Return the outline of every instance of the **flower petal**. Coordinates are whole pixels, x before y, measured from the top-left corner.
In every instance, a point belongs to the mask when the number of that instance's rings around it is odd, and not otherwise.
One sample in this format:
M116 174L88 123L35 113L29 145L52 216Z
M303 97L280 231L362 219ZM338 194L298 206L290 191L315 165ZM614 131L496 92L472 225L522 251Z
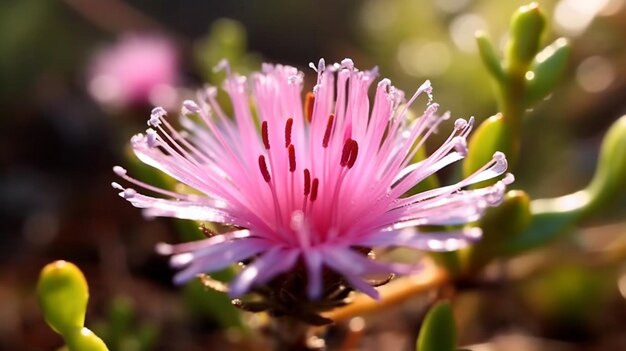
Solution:
M230 285L229 297L234 298L239 297L249 290L254 285L265 283L279 274L291 269L299 256L299 250L290 250L278 247L274 247L256 259L234 278Z
M254 238L248 238L223 243L215 245L198 252L186 253L179 254L172 256L170 263L177 266L181 260L189 266L174 276L174 281L177 284L181 284L191 279L195 276L202 273L210 273L222 269L239 262L254 255L269 249L270 245L267 241Z
M307 251L303 252L303 256L307 269L307 278L308 282L307 289L307 294L310 299L314 300L320 297L322 293L323 288L322 277L322 258L320 253L315 249L310 249Z
M474 242L480 238L482 234L481 228L472 227L451 231L429 232L420 232L413 228L409 228L399 231L383 231L367 235L362 240L363 245L367 245L377 247L407 247L426 251L445 252L458 250Z

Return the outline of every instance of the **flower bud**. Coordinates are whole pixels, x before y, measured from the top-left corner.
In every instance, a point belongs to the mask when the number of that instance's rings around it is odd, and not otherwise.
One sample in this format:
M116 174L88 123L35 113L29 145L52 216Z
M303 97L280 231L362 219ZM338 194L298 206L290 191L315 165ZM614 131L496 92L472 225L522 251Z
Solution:
M89 295L87 283L83 274L74 264L64 261L55 261L45 266L41 272L37 288L40 303L46 321L52 329L61 334L65 335L75 330L80 330L84 324L85 314Z

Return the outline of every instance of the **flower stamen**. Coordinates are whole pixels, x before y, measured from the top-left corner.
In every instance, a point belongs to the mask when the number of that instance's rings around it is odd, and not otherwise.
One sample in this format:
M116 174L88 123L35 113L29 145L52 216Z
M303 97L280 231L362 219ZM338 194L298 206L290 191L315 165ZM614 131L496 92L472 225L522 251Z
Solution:
M349 138L344 142L344 146L342 152L340 163L341 166L344 167L352 168L352 167L356 161L357 156L358 152L358 145L356 141Z
M310 196L310 201L313 202L317 199L319 183L319 179L318 178L314 178L312 182Z
M268 132L268 123L267 121L263 121L262 124L262 139L265 149L268 150L270 149L270 146Z
M311 188L311 180L310 171L307 169L305 169L304 172L304 195L306 196L310 194Z
M296 161L295 148L292 143L288 147L288 152L289 168L289 172L293 173L296 169Z
M327 148L329 143L332 129L334 121L335 115L330 113L327 124L323 138L322 144L323 148Z
M306 96L304 105L304 109L306 120L310 123L312 122L314 106L315 104L315 97L314 93L310 92L308 92Z
M293 123L293 118L288 118L290 119L287 119L285 127L285 147L289 147L289 146L291 143L291 139Z
M260 155L258 160L259 168L265 182L270 183L271 179L270 173L269 173L264 155Z

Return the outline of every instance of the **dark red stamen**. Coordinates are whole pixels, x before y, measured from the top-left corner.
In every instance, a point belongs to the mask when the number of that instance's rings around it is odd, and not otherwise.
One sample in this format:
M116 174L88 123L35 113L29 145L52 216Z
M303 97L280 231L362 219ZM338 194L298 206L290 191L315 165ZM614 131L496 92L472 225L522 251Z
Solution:
M288 147L289 165L289 170L290 172L294 172L296 168L296 163L295 148L291 143Z
M288 147L291 143L291 138L293 123L293 118L288 118L290 119L287 119L285 127L285 147Z
M309 194L311 190L311 180L310 171L307 169L305 169L304 172L304 194L305 196Z
M351 144L352 139L348 139L346 140L345 140L341 155L340 164L342 167L346 166L351 152L352 146L352 142Z
M304 107L304 111L306 119L309 123L312 121L314 104L315 102L315 96L312 92L308 92L305 99Z
M358 154L358 144L355 140L351 139L348 140L351 140L352 147L347 162L347 166L349 169L353 167L356 161Z
M269 172L265 161L265 158L262 154L261 156L260 154L258 164L259 162L259 168L263 177L265 181L269 183L271 181L271 177Z
M312 183L310 197L310 199L312 202L316 200L318 192L319 180L318 178L314 178Z
M347 166L348 168L352 168L356 161L358 154L358 144L355 140L348 138L344 143L340 163L341 167Z
M324 148L328 147L329 142L332 129L334 120L334 114L330 114L325 131L323 139L322 145Z
M268 150L270 149L269 139L268 132L268 125L267 121L263 121L262 124L262 138L265 149Z

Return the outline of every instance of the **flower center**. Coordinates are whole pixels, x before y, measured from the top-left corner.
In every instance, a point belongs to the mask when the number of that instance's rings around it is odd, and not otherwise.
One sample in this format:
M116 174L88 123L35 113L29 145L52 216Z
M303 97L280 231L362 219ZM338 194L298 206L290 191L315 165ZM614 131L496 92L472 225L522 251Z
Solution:
M303 226L314 226L306 229L319 231L322 238L329 237L323 232L338 231L342 211L338 211L341 201L342 186L349 170L353 168L357 160L359 152L359 143L350 137L350 126L344 126L343 145L332 147L333 143L342 142L335 137L335 115L330 113L322 136L321 134L321 149L319 142L312 141L309 147L318 148L323 151L318 157L321 157L316 176L310 167L314 165L311 160L307 160L307 152L297 153L296 144L307 149L308 144L296 142L293 132L294 118L286 119L284 127L284 138L285 152L275 150L270 142L271 132L268 120L261 122L261 141L265 151L258 156L258 165L261 177L267 185L272 197L273 207L270 212L273 212L274 230L291 233L302 230L302 224L294 228L291 222L294 214L301 214ZM323 201L321 208L313 208L316 201ZM299 164L303 168L301 176L296 175ZM305 158L302 162L298 162L299 157ZM305 114L309 112L305 105ZM313 98L307 97L307 101Z

